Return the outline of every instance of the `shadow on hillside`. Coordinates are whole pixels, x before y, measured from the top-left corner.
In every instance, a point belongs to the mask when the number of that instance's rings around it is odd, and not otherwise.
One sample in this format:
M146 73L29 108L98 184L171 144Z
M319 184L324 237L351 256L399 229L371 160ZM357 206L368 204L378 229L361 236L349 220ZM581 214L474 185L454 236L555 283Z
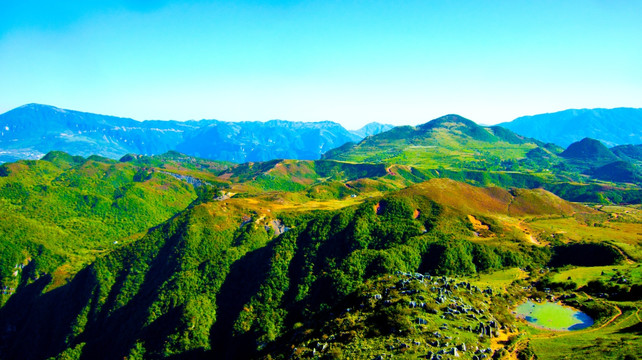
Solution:
M85 269L77 274L72 282L43 294L42 292L51 281L51 276L47 275L41 277L33 283L22 287L14 294L0 311L0 328L4 333L2 338L4 345L0 357L9 359L14 358L30 359L54 356L65 348L68 335L73 331L73 325L77 316L90 300L93 284L95 280L89 270Z
M642 335L642 322L638 322L638 323L628 327L620 329L618 332L619 333L628 333L638 335Z
M217 318L210 332L210 338L212 349L208 358L227 359L238 359L249 358L256 350L256 337L249 332L242 335L235 335L233 327L235 322L243 308L259 290L260 285L266 280L270 267L271 258L274 251L274 241L266 246L248 253L231 266L217 297Z
M136 338L144 341L147 349L157 353L165 347L161 341L173 333L180 321L181 308L169 309L151 324L146 326L149 308L158 297L161 285L168 280L175 271L182 230L185 225L181 224L171 237L159 245L160 249L151 261L140 286L131 299L124 301L121 292L125 292L127 278L132 269L127 266L117 274L114 284L109 289L102 289L92 265L80 271L68 284L45 293L41 293L51 281L51 276L44 276L33 283L19 288L0 311L0 358L42 359L57 355L62 351L84 342L81 359L116 359L126 357ZM101 291L108 296L104 304L99 306ZM119 302L126 303L119 308Z
M149 308L157 299L162 284L168 280L175 271L177 264L177 247L181 240L181 232L180 228L163 244L147 269L143 281L135 295L123 306L114 310L117 305L117 298L124 285L129 269L123 270L118 276L115 283L111 288L106 304L101 307L98 313L89 317L97 319L88 325L78 342L86 342L81 359L122 359L128 355L128 350L134 346L133 340L140 339L144 342L147 349L153 351L160 351L164 344L159 339L165 339L175 330L180 318L180 308L169 309L161 316L152 323L146 326ZM182 230L187 225L181 224ZM97 310L93 305L92 310Z

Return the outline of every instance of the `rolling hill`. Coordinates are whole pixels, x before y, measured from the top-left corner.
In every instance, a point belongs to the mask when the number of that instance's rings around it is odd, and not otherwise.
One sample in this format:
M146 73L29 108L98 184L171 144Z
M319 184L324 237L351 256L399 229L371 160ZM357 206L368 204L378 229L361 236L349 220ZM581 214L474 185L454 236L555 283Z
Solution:
M117 160L95 155L84 157L53 150L39 160L22 160L0 166L0 359L325 359L568 358L578 353L584 358L635 358L641 356L638 313L642 305L642 244L639 236L641 209L642 191L635 183L641 176L635 165L614 153L635 159L636 147L607 148L597 140L585 139L565 149L521 136L501 127L483 127L456 115L448 115L416 127L398 127L330 150L319 160L275 159L238 164L201 159L173 151L155 155L128 153ZM314 147L324 149L324 141L334 142L334 123L307 124L275 121L257 124L275 135L255 134L239 125L215 122L178 132L188 150L197 153L211 151L208 141L222 142L219 153L228 156L277 156L294 150L281 144L294 132ZM596 325L585 331L565 332L561 343L556 333L534 328L510 312L526 300L538 301L560 299L590 315ZM58 108L58 119L41 133L45 138L64 126L77 125L83 142L114 140L105 136L97 141L92 128L116 126L122 120L85 115L86 129ZM146 133L140 122L133 122L121 132ZM240 148L225 139L251 139ZM265 148L257 144L276 139L278 143ZM568 199L594 204L570 203Z
M624 145L616 146L610 149L615 155L624 160L632 162L639 162L642 166L642 144L637 145Z
M571 109L558 112L521 117L509 122L498 124L501 126L522 135L535 138L542 141L554 143L560 146L566 147L572 143L588 137L596 139L609 146L642 143L642 109L630 108L616 108L612 109Z

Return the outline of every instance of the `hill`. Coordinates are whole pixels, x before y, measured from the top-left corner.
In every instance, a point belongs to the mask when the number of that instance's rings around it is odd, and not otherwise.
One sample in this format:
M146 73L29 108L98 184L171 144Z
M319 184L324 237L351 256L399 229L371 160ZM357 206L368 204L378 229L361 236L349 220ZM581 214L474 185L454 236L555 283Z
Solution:
M50 152L42 160L11 163L0 165L0 215L4 219L0 225L0 284L14 289L45 274L53 276L52 281L57 287L97 257L141 237L147 229L168 219L186 207L198 197L199 192L191 185L166 172L155 171L146 166L120 162L94 156L85 158L60 152Z
M572 143L588 137L599 140L608 146L612 146L628 144L642 144L642 109L628 108L615 108L613 109L573 109L552 113L521 117L509 122L503 123L498 125L522 135L535 138L542 141L554 143L560 146L566 147Z
M403 126L366 138L358 143L347 143L324 154L322 158L355 163L386 164L390 176L397 185L395 189L432 178L447 178L483 186L493 185L503 187L544 188L568 200L601 202L607 199L629 203L639 203L642 192L637 181L637 163L630 157L624 157L629 165L620 164L618 177L605 174L610 168L605 168L595 173L593 169L622 160L599 141L588 138L570 145L566 150L552 144L545 144L537 140L523 137L501 127L483 127L457 115L447 115L416 127ZM622 147L617 151L629 153L633 157L637 156L636 147ZM583 187L587 182L605 182L602 186ZM612 182L622 183L614 188Z
M388 164L405 164L428 168L486 168L496 166L503 160L516 160L524 158L531 149L545 146L536 140L525 138L499 127L482 127L469 120L456 115L447 115L416 127L406 126L396 127L390 130L367 138L356 144L348 144L324 154L323 158L357 162L384 162Z
M636 183L642 183L642 172L629 162L623 161L616 161L596 168L591 171L591 175L598 179L617 182Z
M61 109L51 106L30 104L12 110L0 115L0 163L22 159L36 159L53 150L63 151L80 156L100 155L113 159L117 159L128 153L155 155L175 150L198 157L237 162L270 160L275 158L318 159L322 153L351 141L357 141L369 134L384 130L388 126L371 124L358 131L362 136L348 131L338 124L329 121L310 123L276 120L264 122L226 122L214 120L186 121L138 121L131 119Z
M635 163L636 162L642 164L642 144L638 145L622 145L616 146L610 149L615 155L624 160Z
M606 146L599 141L594 139L586 138L580 141L573 143L564 151L560 155L560 156L573 161L586 164L590 164L592 166L598 166L619 160L617 156L610 151Z

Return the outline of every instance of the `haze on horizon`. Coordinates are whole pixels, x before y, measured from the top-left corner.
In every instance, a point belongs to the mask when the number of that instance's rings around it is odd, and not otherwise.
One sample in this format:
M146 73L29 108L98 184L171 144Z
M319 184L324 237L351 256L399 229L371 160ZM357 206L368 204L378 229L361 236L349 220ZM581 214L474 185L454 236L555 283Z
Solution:
M297 121L335 120L351 130L372 121L397 125L419 124L448 113L456 113L482 124L510 121L518 116L578 108L642 107L642 49L638 38L642 31L642 1L464 1L460 2L416 1L331 2L323 1L157 1L125 0L105 2L44 1L26 0L0 6L0 113L28 103L42 103L70 109L138 119L216 119L228 121L282 119Z

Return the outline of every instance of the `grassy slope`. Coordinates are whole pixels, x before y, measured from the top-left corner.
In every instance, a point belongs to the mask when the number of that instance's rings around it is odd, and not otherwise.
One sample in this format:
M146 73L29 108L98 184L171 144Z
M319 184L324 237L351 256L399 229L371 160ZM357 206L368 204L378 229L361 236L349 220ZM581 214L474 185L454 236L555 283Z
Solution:
M396 128L385 133L368 138L345 152L332 154L333 159L358 162L417 165L423 168L432 169L442 167L460 169L464 163L487 163L491 161L524 159L529 151L537 147L536 143L524 140L520 143L511 143L495 136L487 129L489 137L472 137L465 132L466 128L458 123L443 123L442 127L426 130L421 128L405 127Z

